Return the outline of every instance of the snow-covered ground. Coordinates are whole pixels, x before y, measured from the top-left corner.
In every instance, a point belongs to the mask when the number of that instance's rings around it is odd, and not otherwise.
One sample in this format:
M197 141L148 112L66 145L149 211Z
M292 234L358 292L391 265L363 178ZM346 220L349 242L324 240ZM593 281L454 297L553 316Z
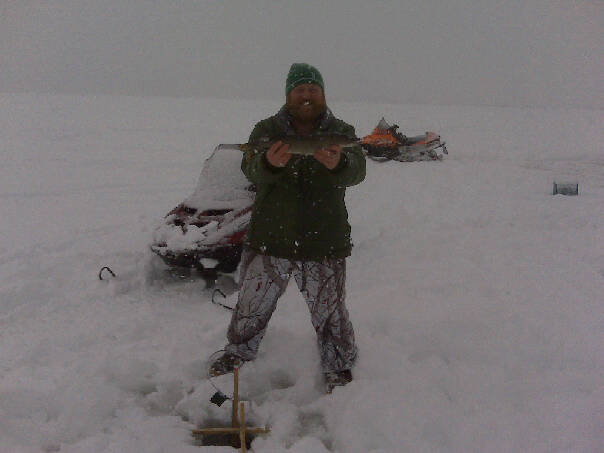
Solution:
M334 112L357 127L358 135L368 134L382 115L412 135L435 129L447 141L450 155L442 162L368 164L367 180L346 193L355 246L348 264L347 301L361 351L353 383L327 396L322 393L314 335L305 304L293 283L277 308L257 361L242 368L242 395L252 403L247 411L252 424L272 427L271 435L254 440L255 452L321 453L470 452L598 452L604 446L604 330L602 301L604 292L604 117L601 110L354 104L333 104ZM230 100L1 94L0 99L0 452L231 452L230 447L194 447L190 428L230 420L228 403L219 408L208 401L215 390L205 377L208 357L223 346L230 313L212 303L202 282L170 284L150 278L153 260L148 248L154 225L194 189L202 161L218 142L245 142L253 123L279 108L275 103ZM551 196L553 181L578 181L579 197ZM117 278L99 281L97 273L106 264L117 273ZM217 382L228 390L228 380Z

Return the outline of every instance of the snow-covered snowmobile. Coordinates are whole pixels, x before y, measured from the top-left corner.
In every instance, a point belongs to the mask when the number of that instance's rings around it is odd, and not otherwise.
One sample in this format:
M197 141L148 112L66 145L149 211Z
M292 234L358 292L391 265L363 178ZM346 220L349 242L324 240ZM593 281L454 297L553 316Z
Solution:
M397 131L398 125L389 125L383 117L372 133L366 136L361 139L361 145L367 153L368 158L378 161L382 161L393 160L405 162L421 161L442 160L442 154L438 154L437 150L440 148L444 154L448 154L445 142L442 142L440 135L429 131L422 135L408 137Z
M194 192L166 215L163 222L154 230L151 250L161 257L176 275L189 276L193 270L208 281L215 280L219 274L233 273L239 264L242 248L242 242L250 220L255 190L240 170L242 152L237 149L217 147L204 163Z

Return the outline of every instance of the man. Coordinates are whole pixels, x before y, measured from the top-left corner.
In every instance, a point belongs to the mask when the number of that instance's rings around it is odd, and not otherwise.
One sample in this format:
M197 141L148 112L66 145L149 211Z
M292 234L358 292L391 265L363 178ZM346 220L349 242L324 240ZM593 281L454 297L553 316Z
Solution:
M228 344L223 355L211 364L210 373L216 376L230 372L242 363L254 359L278 299L283 294L292 274L307 303L317 335L322 368L328 392L338 385L344 385L352 380L351 371L357 356L354 333L345 304L345 259L351 253L350 228L344 197L346 187L360 183L365 178L365 158L359 146L344 149L337 145L316 151L312 156L294 155L288 152L289 145L277 141L265 152L254 150L247 151L243 157L242 170L248 179L257 186L257 192L241 262L239 298L227 332ZM309 136L337 134L356 139L354 128L335 117L326 106L322 76L316 68L307 64L295 63L291 67L286 80L286 103L277 114L258 123L252 131L249 142L271 141L288 135Z

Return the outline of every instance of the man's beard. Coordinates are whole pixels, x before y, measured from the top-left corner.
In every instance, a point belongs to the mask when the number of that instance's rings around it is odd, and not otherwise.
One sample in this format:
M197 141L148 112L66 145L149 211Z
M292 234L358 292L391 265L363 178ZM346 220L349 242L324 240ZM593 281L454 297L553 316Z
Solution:
M298 103L294 104L287 100L286 106L288 111L294 119L302 123L316 123L326 111L327 107L325 101L314 102L310 102L310 104L306 105Z

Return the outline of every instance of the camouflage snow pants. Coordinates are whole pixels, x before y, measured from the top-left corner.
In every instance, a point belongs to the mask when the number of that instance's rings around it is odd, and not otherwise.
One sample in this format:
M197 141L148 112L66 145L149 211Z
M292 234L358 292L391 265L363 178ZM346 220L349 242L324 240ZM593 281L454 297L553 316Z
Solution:
M285 291L292 274L310 310L312 324L316 330L321 361L322 372L327 372L351 369L356 359L357 349L355 342L353 327L344 303L345 295L345 259L327 259L321 262L307 261L295 261L263 255L249 249L244 249L242 260L239 297L227 333L228 344L225 350L246 360L252 360L256 357L260 343L265 334L268 323L276 307L277 301Z

